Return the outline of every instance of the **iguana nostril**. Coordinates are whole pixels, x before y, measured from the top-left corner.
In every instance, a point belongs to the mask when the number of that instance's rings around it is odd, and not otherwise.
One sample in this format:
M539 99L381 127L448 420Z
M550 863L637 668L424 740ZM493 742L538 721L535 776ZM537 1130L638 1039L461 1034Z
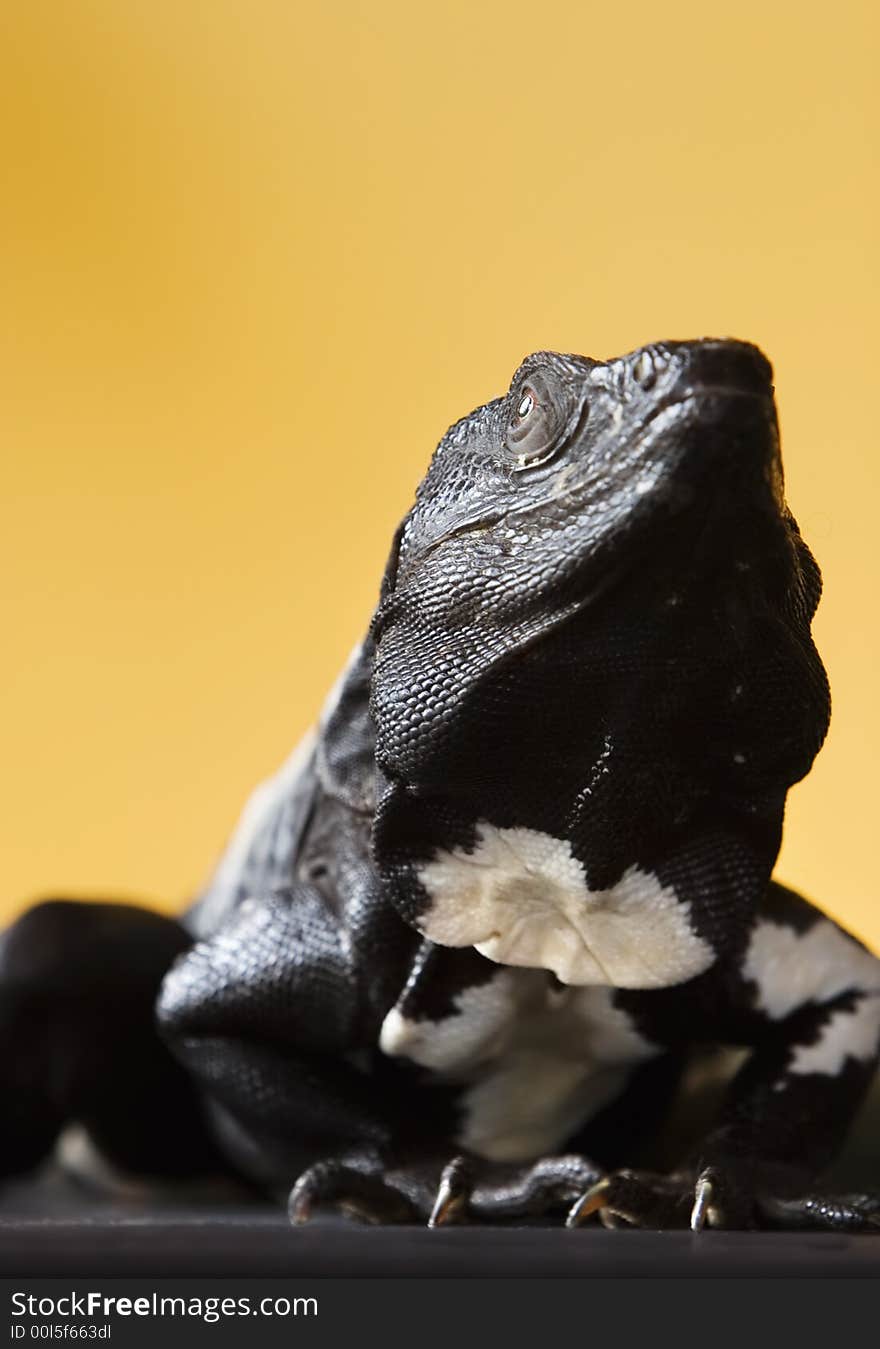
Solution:
M633 377L640 386L647 391L653 388L659 376L663 374L667 367L667 363L661 352L653 348L646 348L641 351L636 358L632 368Z

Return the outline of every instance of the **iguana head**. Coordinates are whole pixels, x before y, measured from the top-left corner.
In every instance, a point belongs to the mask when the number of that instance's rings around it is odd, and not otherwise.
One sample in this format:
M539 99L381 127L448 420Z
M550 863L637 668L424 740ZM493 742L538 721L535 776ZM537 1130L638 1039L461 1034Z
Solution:
M742 342L661 343L606 363L545 352L530 355L517 370L508 393L457 422L441 440L403 530L397 560L397 581L442 573L448 584L460 570L504 568L497 587L509 608L558 611L571 597L565 583L577 577L581 599L584 581L593 590L608 583L608 567L631 572L634 562L658 531L684 525L690 512L695 526L722 504L779 515L782 483L770 366L757 348ZM456 585L449 602L463 599Z

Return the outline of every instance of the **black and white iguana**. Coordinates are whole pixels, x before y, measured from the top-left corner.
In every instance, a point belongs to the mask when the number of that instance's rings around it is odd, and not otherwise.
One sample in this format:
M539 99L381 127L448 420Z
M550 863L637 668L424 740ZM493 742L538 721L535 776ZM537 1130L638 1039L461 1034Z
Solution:
M807 772L826 732L830 697L809 627L820 594L820 574L784 502L771 369L755 346L723 339L657 344L608 362L541 352L523 362L507 393L456 423L443 438L392 547L375 616L307 744L253 798L209 887L180 923L133 907L44 903L7 931L0 952L0 1161L8 1174L36 1164L71 1118L82 1123L103 1154L127 1168L180 1173L226 1163L289 1199L295 1221L326 1202L377 1220L447 1222L540 1216L664 1227L796 1225L875 1228L880 1206L872 1196L817 1196L813 1180L837 1150L873 1073L880 1031L880 962L836 924L772 879L787 789ZM687 1054L696 1045L739 1046L749 1052L709 1130L666 1170L652 1169L652 1145Z

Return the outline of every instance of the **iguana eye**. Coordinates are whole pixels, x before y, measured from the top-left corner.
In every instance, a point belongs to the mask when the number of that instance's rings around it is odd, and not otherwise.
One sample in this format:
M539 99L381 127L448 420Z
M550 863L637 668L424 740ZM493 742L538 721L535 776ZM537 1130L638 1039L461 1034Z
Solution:
M514 391L511 414L506 429L505 440L508 447L516 453L514 472L545 463L555 452L565 420L545 381L536 375Z

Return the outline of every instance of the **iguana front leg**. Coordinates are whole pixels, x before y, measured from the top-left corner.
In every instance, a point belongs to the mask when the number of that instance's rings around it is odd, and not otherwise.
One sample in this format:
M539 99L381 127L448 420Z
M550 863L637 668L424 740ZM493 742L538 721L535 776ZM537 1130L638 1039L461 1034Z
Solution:
M348 939L320 894L306 884L243 903L212 936L195 944L166 974L157 1005L159 1030L171 1051L200 1086L209 1105L224 1149L246 1174L281 1195L287 1193L300 1171L316 1160L354 1148L386 1147L394 1136L394 1095L378 1086L355 1062L369 1032L369 1015L363 1004Z
M773 885L764 910L754 926L738 975L732 972L720 997L708 998L700 980L690 992L690 1020L729 1043L749 1044L753 1051L732 1082L716 1124L676 1175L662 1178L636 1172L621 1172L605 1178L577 1201L568 1221L575 1226L597 1212L612 1225L620 1221L649 1226L738 1227L771 1226L876 1227L880 1202L867 1195L824 1195L813 1188L816 1178L835 1155L873 1077L880 1043L880 962L860 944L794 894ZM655 996L654 1009L670 1025L687 1011L689 995L687 988Z

